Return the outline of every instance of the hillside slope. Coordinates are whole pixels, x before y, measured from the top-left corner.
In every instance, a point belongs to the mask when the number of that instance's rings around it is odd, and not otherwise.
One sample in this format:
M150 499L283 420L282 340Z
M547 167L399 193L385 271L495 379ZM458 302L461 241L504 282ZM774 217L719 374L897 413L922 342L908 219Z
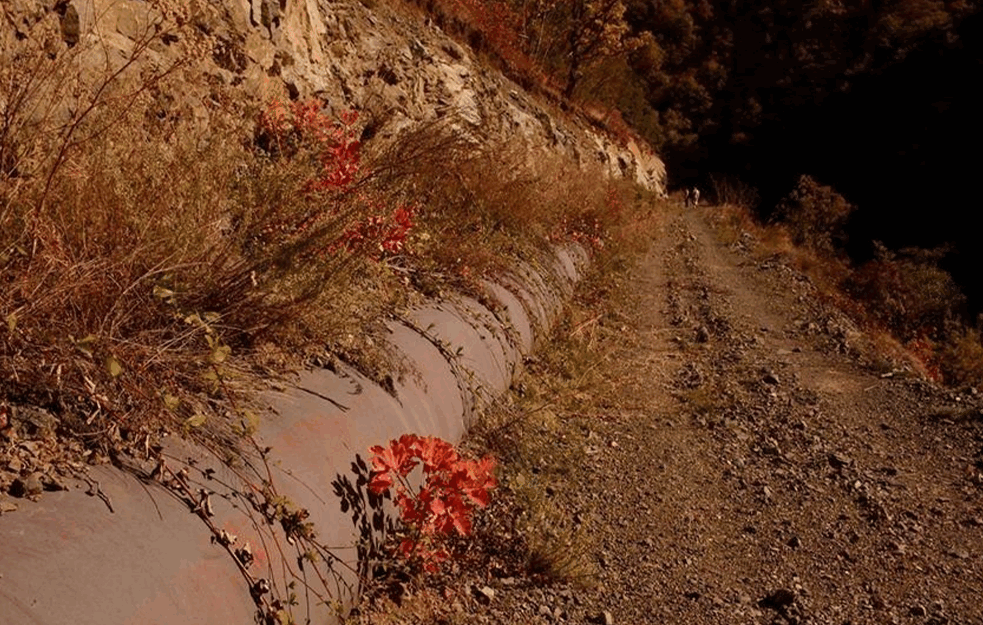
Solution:
M613 175L628 175L652 190L661 189L666 173L659 159L638 145L623 146L582 124L561 119L501 75L482 64L470 50L449 38L419 11L402 2L361 3L354 0L257 0L215 4L175 0L144 2L136 0L79 0L70 2L15 0L4 4L0 38L7 62L28 42L41 42L50 54L70 57L80 68L83 81L94 85L110 71L128 61L144 42L135 66L145 72L179 63L180 78L159 95L162 115L188 115L200 120L202 132L209 132L208 117L217 114L213 103L232 95L261 104L286 96L299 100L315 98L336 116L351 109L360 113L363 138L391 139L409 127L440 118L456 118L461 133L483 139L493 136L528 142L534 149L557 149L584 163L602 161ZM175 34L156 40L162 28Z
M524 352L541 336L595 245L600 248L627 199L662 190L665 170L657 157L634 142L611 139L559 107L526 94L402 2L256 2L15 0L0 5L0 398L0 453L1 613L28 622L202 622L282 618L292 610L324 622L356 594L368 565L348 513L330 493L357 453L409 430L456 440L480 403L507 388Z

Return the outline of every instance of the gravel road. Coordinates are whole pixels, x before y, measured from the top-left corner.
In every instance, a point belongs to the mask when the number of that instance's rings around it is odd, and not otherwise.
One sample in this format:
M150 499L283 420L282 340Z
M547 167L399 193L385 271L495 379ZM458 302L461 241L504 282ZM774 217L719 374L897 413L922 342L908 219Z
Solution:
M630 280L638 304L624 314L630 347L619 352L607 395L618 398L601 419L587 414L569 418L557 444L579 454L576 471L548 493L590 532L592 582L586 586L538 579L491 564L447 576L416 596L440 596L432 611L390 613L388 622L685 624L983 624L983 399L974 391L944 391L871 355L866 339L847 318L824 305L808 280L776 259L755 256L748 236L727 247L718 241L711 226L714 207L675 212ZM371 622L385 622L377 612Z

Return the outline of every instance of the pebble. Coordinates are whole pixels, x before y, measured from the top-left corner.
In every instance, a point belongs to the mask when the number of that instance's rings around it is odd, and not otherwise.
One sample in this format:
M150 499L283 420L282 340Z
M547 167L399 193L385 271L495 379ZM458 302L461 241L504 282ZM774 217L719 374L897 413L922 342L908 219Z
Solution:
M705 326L701 326L697 328L695 338L698 343L704 343L708 342L710 338L710 334L708 330Z
M495 597L495 590L488 586L479 587L475 586L473 589L473 593L478 600L480 602L486 605L490 603Z
M795 599L794 592L786 588L781 588L774 591L760 601L758 606L773 609L777 611L791 606Z

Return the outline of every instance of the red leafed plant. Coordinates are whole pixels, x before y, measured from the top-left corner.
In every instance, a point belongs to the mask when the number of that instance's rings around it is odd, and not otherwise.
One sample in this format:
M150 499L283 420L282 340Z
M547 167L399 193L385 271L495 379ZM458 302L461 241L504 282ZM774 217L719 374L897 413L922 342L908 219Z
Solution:
M380 255L394 255L403 251L406 245L407 238L414 225L413 218L416 212L416 207L409 205L402 205L393 210L390 215L371 215L350 226L341 236L341 245L350 252L355 252L375 245L378 250L370 252L370 256L378 260Z
M426 571L432 572L450 556L442 544L451 535L469 536L472 530L471 517L476 508L489 504L489 490L498 485L494 475L495 460L489 456L479 460L463 459L450 443L436 437L423 437L413 434L407 434L390 442L388 447L376 446L371 448L372 473L368 487L371 492L381 495L393 490L401 521L407 530L407 536L402 539L395 552L409 561L421 563ZM408 475L422 463L423 483L418 489L411 486Z
M348 188L355 180L360 168L361 146L356 134L357 111L342 112L339 119L335 119L323 110L322 105L315 100L285 104L275 98L261 114L259 120L259 131L274 150L290 153L303 145L314 151L321 170L317 176L309 181L306 188L308 192L342 191Z

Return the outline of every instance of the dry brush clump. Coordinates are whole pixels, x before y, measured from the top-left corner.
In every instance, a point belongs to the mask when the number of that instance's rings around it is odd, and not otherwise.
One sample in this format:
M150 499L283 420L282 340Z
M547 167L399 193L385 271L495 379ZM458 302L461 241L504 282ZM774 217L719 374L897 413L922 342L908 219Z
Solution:
M540 262L553 246L575 241L595 250L614 239L614 226L632 221L635 216L622 206L634 191L625 185L607 180L599 166L583 168L560 155L537 151L522 142L467 138L450 123L433 123L407 133L373 159L380 164L365 183L396 201L411 197L419 208L419 225L410 238L415 252L404 269L415 280L423 279L472 292L480 288L478 279L508 272L511 259Z
M972 386L979 389L983 386L983 332L978 328L962 328L953 332L939 350L938 363L941 375L946 382L956 386Z
M893 252L878 243L876 257L856 268L844 282L847 291L865 303L872 315L902 340L909 341L923 337L940 338L947 325L958 317L965 298L950 274L938 266L939 255L926 250L904 250L900 253Z
M216 223L226 201L217 185L230 178L230 166L213 155L227 147L218 140L204 146L192 144L193 132L175 127L171 118L157 119L156 98L195 53L190 47L179 62L147 64L152 46L174 33L176 25L161 15L128 50L111 55L96 41L83 41L70 48L29 40L5 51L2 72L5 96L0 104L0 283L0 312L6 322L0 357L5 376L1 401L36 403L63 416L65 429L104 442L151 433L158 428L135 417L149 404L171 394L173 385L200 387L198 376L171 361L170 354L185 350L181 363L207 356L203 335L209 325L179 318L168 307L166 282L183 277L208 299L231 278L214 268L231 266ZM203 347L187 352L187 347L200 341ZM212 308L201 307L200 322Z

